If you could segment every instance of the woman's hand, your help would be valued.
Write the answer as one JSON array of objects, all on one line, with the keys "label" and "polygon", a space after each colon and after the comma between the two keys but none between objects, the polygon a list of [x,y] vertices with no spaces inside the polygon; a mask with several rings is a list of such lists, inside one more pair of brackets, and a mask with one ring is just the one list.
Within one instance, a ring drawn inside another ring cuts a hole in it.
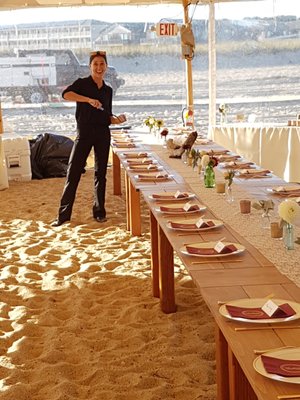
[{"label": "woman's hand", "polygon": [[99,100],[95,99],[93,99],[89,98],[88,101],[89,104],[93,107],[99,109],[103,109],[102,104]]}]

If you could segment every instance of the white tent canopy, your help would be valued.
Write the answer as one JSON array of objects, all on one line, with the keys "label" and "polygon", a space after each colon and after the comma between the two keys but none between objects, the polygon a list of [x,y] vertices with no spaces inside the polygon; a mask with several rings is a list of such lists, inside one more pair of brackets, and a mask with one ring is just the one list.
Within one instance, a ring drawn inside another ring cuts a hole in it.
[{"label": "white tent canopy", "polygon": [[[181,0],[1,0],[0,5],[0,10],[5,10],[44,7],[54,7],[77,6],[95,6],[99,5],[108,6],[119,5],[117,6],[128,5],[140,5],[142,6],[158,4],[181,4],[185,2]],[[241,2],[250,0],[192,0],[188,2],[188,4],[209,5],[207,4],[217,3],[232,2],[237,1]]]}]

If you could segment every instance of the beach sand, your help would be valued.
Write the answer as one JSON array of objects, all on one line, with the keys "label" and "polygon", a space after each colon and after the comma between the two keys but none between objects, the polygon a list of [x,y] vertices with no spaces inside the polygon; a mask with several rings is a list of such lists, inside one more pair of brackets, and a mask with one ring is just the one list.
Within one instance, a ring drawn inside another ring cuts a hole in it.
[{"label": "beach sand", "polygon": [[150,244],[147,207],[142,203],[143,236],[133,238],[126,229],[124,196],[112,196],[112,170],[108,170],[107,205],[108,222],[101,224],[94,221],[91,214],[93,190],[93,171],[89,168],[81,179],[71,222],[57,228],[51,227],[50,223],[56,218],[59,201],[65,178],[37,180],[26,182],[10,182],[10,188],[0,192],[0,262],[1,268],[0,335],[0,399],[7,400],[124,400],[169,400],[216,400],[214,322],[196,287],[178,259],[175,257],[177,313],[166,315],[161,312],[158,299],[151,296]]}]

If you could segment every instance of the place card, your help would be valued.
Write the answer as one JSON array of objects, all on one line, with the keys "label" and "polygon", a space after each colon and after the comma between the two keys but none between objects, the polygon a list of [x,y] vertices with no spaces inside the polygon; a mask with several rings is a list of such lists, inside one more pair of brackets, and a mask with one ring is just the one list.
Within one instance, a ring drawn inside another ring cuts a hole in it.
[{"label": "place card", "polygon": [[270,299],[261,307],[262,311],[266,313],[268,317],[279,318],[285,317],[291,315],[293,315],[294,311],[289,305],[288,303],[280,305],[278,305]]},{"label": "place card", "polygon": [[195,204],[194,206],[191,202],[187,202],[183,207],[184,211],[190,211],[191,209],[195,209]]},{"label": "place card", "polygon": [[180,191],[181,190],[179,190],[175,192],[174,197],[175,198],[181,198],[188,197],[188,194]]},{"label": "place card", "polygon": [[279,308],[279,306],[271,300],[269,300],[262,306],[262,310],[270,317],[275,315]]},{"label": "place card", "polygon": [[199,218],[196,223],[196,227],[199,228],[201,228],[203,225],[204,223],[206,225],[205,221],[201,218]]},{"label": "place card", "polygon": [[199,228],[204,228],[211,227],[215,226],[214,222],[210,220],[205,221],[201,218],[199,218],[196,223],[196,227]]},{"label": "place card", "polygon": [[218,253],[222,253],[226,247],[226,246],[222,241],[218,241],[214,247],[214,250]]}]

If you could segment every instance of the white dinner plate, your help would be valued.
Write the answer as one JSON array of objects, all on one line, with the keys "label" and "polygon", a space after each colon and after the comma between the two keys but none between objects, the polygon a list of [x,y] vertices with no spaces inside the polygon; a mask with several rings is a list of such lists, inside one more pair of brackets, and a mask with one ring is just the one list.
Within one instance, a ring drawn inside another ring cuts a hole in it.
[{"label": "white dinner plate", "polygon": [[[253,362],[253,366],[256,371],[263,376],[273,380],[290,383],[300,384],[300,377],[286,377],[275,374],[268,373],[265,369],[260,355]],[[300,348],[298,347],[296,348],[284,349],[271,351],[264,353],[264,355],[276,358],[287,360],[300,360]]]},{"label": "white dinner plate", "polygon": [[[186,255],[204,258],[210,258],[227,257],[240,254],[244,252],[246,248],[242,245],[238,243],[228,242],[221,242],[225,245],[229,245],[232,244],[238,249],[235,251],[230,253],[220,254],[207,255],[197,254],[193,254],[188,252],[185,245],[179,249],[181,253]],[[214,248],[217,243],[218,242],[202,242],[198,243],[191,243],[186,246],[192,246],[202,248],[206,248],[211,249],[209,248]]]},{"label": "white dinner plate", "polygon": [[128,169],[131,171],[138,172],[151,172],[160,171],[164,169],[162,168],[164,167],[155,165],[155,167],[150,169],[149,169],[147,164],[142,164],[144,165],[130,165]]},{"label": "white dinner plate", "polygon": [[232,320],[250,323],[260,324],[267,323],[280,323],[295,320],[300,318],[300,304],[295,302],[279,299],[272,299],[272,301],[278,305],[288,303],[294,310],[297,313],[287,318],[279,318],[257,319],[249,319],[238,317],[234,317],[230,315],[225,305],[229,305],[240,307],[250,307],[248,308],[255,307],[253,308],[262,307],[266,303],[268,299],[264,298],[244,298],[246,299],[241,299],[230,301],[224,305],[220,306],[219,311],[223,316],[227,318]]},{"label": "white dinner plate", "polygon": [[284,194],[288,195],[289,194],[293,194],[293,192],[300,192],[300,185],[296,186],[279,186],[271,188],[267,188],[267,191],[275,194],[279,194],[284,195]]},{"label": "white dinner plate", "polygon": [[272,173],[273,172],[267,169],[259,169],[245,168],[247,169],[242,169],[237,172],[237,177],[241,176],[242,177],[250,177],[254,175],[255,176],[263,176],[268,177],[266,176],[271,176]]},{"label": "white dinner plate", "polygon": [[[153,158],[145,157],[143,158],[131,158],[127,160],[123,161],[129,166],[146,166],[150,164],[156,164],[158,163],[157,160],[151,159]],[[146,161],[148,162],[143,162],[143,160]]]},{"label": "white dinner plate", "polygon": [[179,205],[180,204],[169,203],[171,204],[165,204],[161,207],[166,207],[172,209],[174,209],[174,211],[170,210],[171,211],[162,211],[160,208],[160,207],[155,208],[156,211],[165,214],[181,214],[179,215],[197,213],[206,210],[206,206],[199,204],[195,203],[191,203],[191,205],[198,205],[199,207],[200,208],[196,210],[186,211],[184,210],[182,211],[179,209],[184,207],[184,205],[183,203],[181,208]]},{"label": "white dinner plate", "polygon": [[149,171],[149,175],[147,176],[140,177],[137,175],[134,176],[135,179],[139,181],[156,181],[156,182],[169,180],[172,179],[173,175],[168,175],[164,177],[156,177],[156,174],[152,174],[154,173],[151,171]]},{"label": "white dinner plate", "polygon": [[215,229],[220,227],[223,226],[223,222],[219,220],[211,219],[203,219],[204,222],[209,221],[213,221],[214,225],[214,226],[199,228],[180,227],[176,228],[172,227],[171,223],[188,224],[195,224],[199,219],[199,218],[191,220],[190,218],[189,220],[185,219],[181,219],[170,221],[167,222],[167,227],[172,230],[180,231],[197,232],[205,231]]},{"label": "white dinner plate", "polygon": [[153,193],[156,195],[160,196],[159,198],[155,197],[153,197],[153,194],[148,197],[152,200],[153,200],[161,202],[164,201],[170,202],[171,201],[182,201],[189,200],[195,197],[196,196],[194,193],[186,192],[182,191],[181,193],[185,193],[189,196],[183,197],[179,197],[170,198],[170,196],[174,196],[176,192],[167,192]]},{"label": "white dinner plate", "polygon": [[126,158],[145,158],[150,156],[151,154],[152,153],[144,152],[131,152],[129,153],[122,153],[122,155]]}]

